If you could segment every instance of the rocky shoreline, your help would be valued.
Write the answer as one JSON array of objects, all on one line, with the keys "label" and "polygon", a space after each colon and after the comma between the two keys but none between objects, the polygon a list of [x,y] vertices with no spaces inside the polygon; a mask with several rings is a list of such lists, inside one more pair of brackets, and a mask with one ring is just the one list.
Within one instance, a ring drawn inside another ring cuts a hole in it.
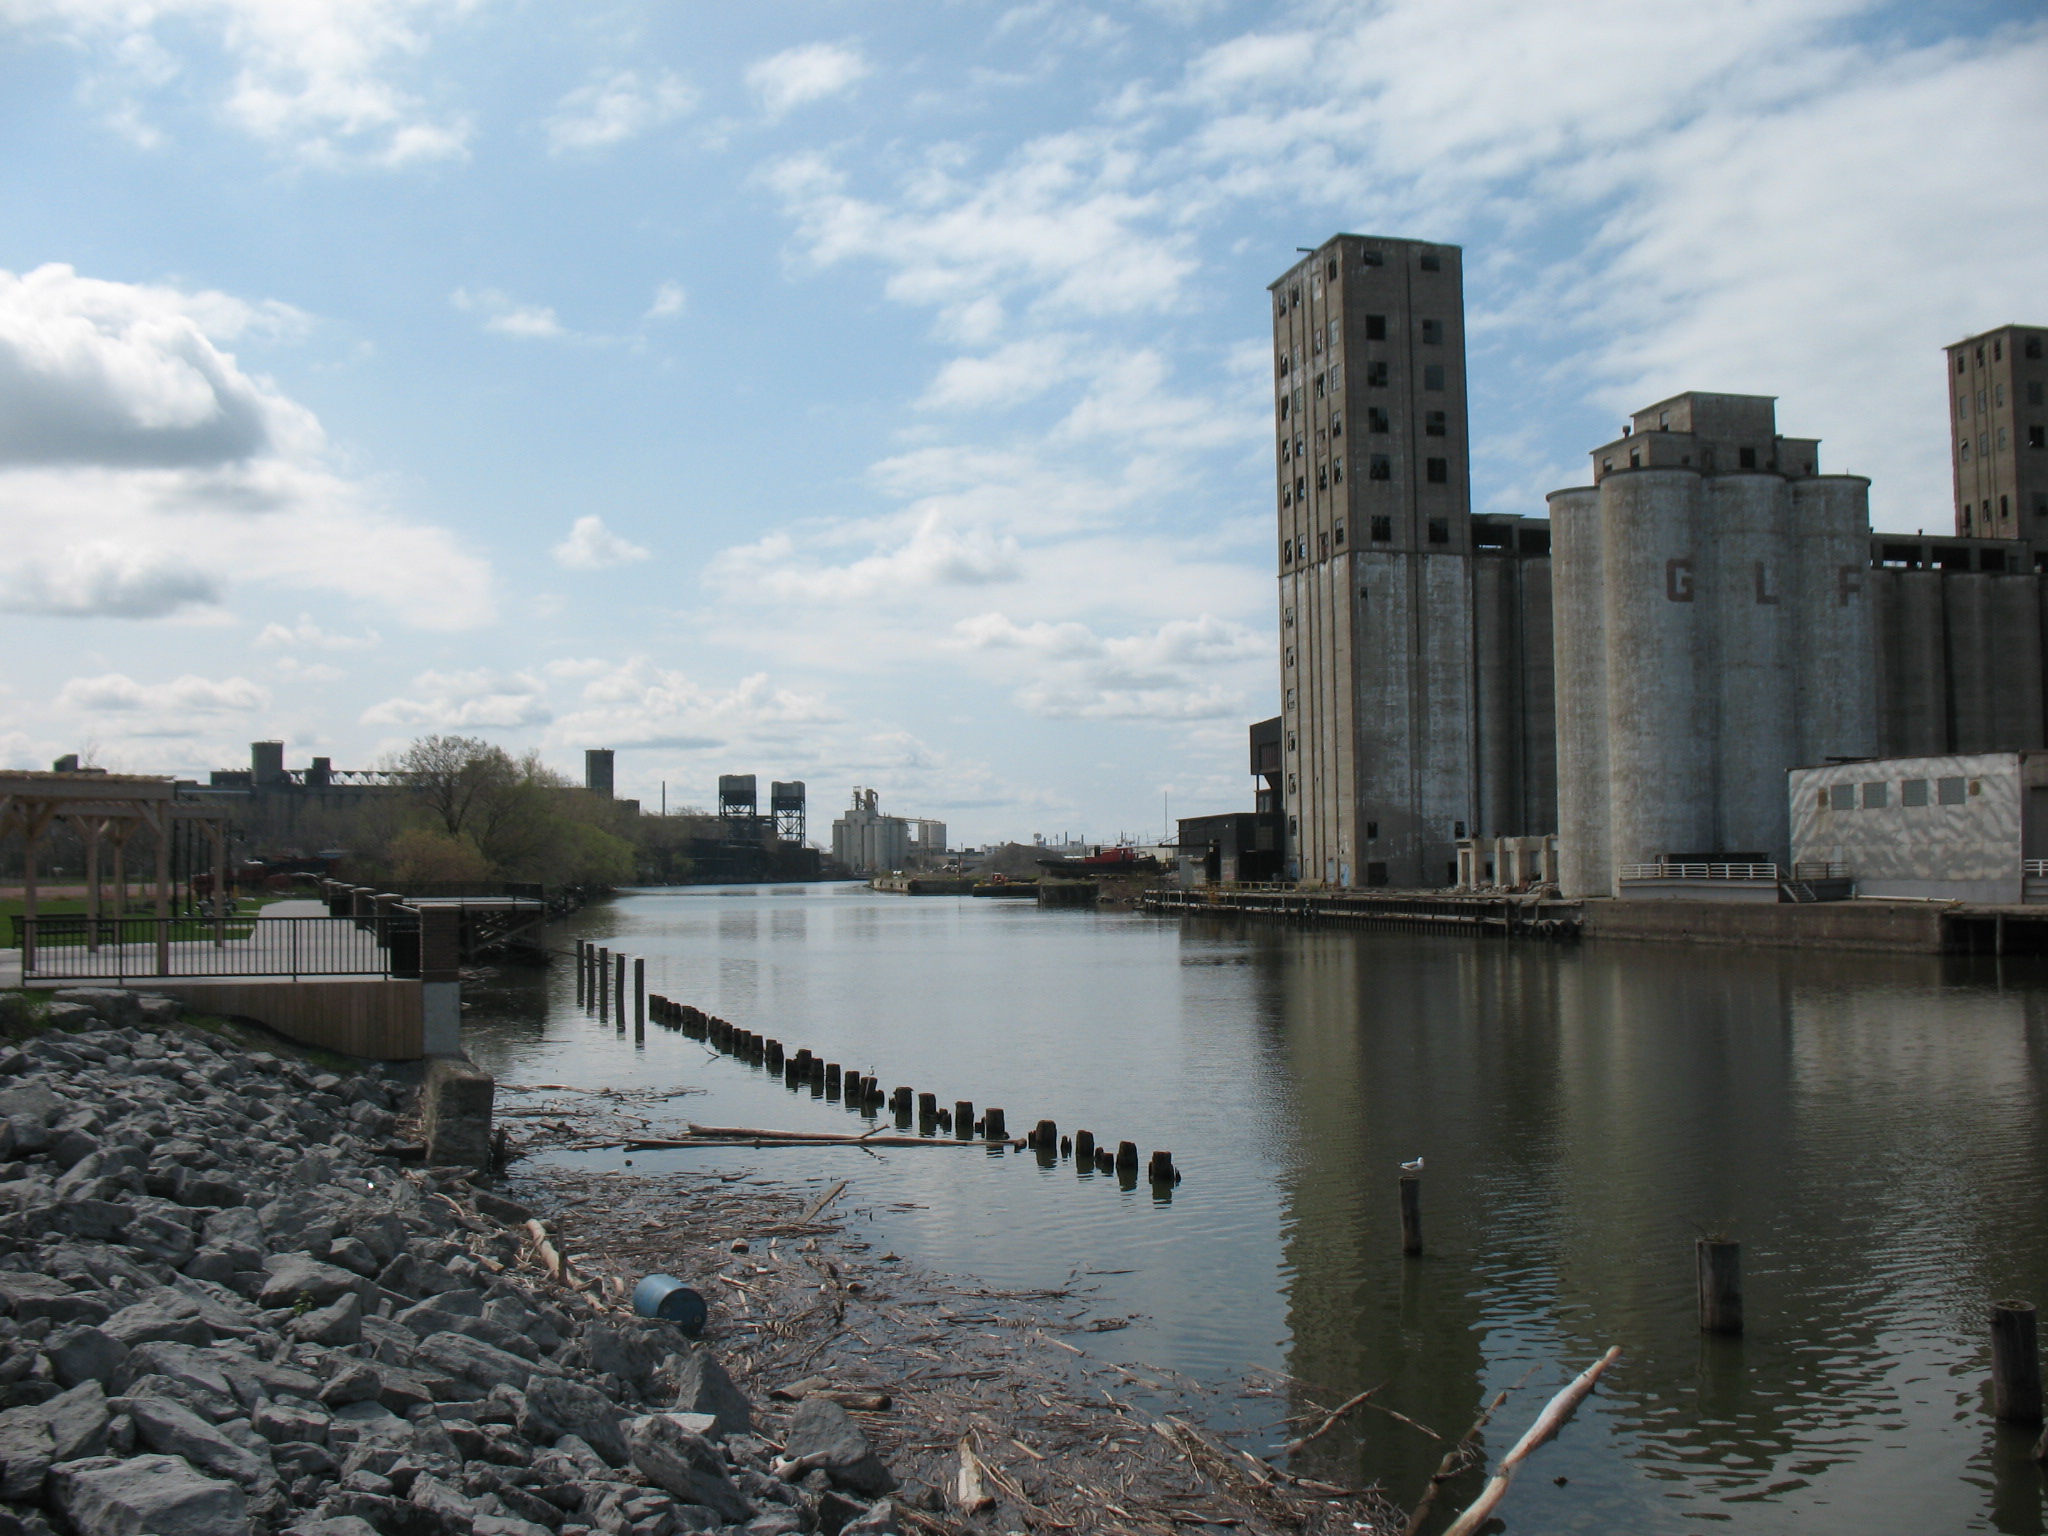
[{"label": "rocky shoreline", "polygon": [[[1388,1511],[1374,1493],[1297,1477],[1223,1444],[1178,1416],[1133,1406],[1134,1383],[1171,1384],[1096,1361],[1052,1333],[1080,1326],[1055,1292],[1026,1297],[926,1288],[884,1265],[795,1192],[741,1187],[717,1176],[659,1181],[522,1165],[509,1194],[466,1170],[411,1167],[391,1154],[412,1107],[410,1083],[370,1069],[343,1074],[178,1027],[176,1002],[105,990],[63,994],[31,1038],[0,1046],[0,1532],[90,1536],[572,1536],[710,1531],[847,1536],[909,1531],[1383,1529]],[[658,1267],[706,1290],[714,1316],[701,1339],[631,1313],[630,1280]]]}]

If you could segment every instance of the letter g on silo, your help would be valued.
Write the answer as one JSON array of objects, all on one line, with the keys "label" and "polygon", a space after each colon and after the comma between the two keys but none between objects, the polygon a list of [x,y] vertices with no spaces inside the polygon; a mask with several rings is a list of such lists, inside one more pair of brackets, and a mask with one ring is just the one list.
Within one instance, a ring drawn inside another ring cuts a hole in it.
[{"label": "letter g on silo", "polygon": [[1692,602],[1694,598],[1693,561],[1690,557],[1672,558],[1666,562],[1666,595],[1669,600],[1675,602]]}]

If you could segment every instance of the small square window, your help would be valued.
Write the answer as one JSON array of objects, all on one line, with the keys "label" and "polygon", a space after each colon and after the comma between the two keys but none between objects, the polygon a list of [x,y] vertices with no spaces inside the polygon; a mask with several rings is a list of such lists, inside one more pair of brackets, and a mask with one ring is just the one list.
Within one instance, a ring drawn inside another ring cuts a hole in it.
[{"label": "small square window", "polygon": [[2033,448],[2039,448],[2048,447],[2048,429],[2041,425],[2033,425],[2028,428],[2028,447]]},{"label": "small square window", "polygon": [[1343,548],[1346,543],[1346,526],[1341,520],[1334,525],[1334,543],[1337,548]]},{"label": "small square window", "polygon": [[1332,463],[1332,475],[1335,483],[1341,485],[1344,479],[1342,458],[1340,457]]},{"label": "small square window", "polygon": [[1370,434],[1386,434],[1391,430],[1388,414],[1383,408],[1369,407],[1367,411],[1367,429]]},{"label": "small square window", "polygon": [[1446,519],[1437,518],[1428,520],[1427,531],[1428,542],[1432,544],[1445,544],[1449,543],[1448,524]]},{"label": "small square window", "polygon": [[1757,465],[1756,449],[1745,447],[1738,450],[1739,467],[1747,469],[1754,469]]},{"label": "small square window", "polygon": [[1376,840],[1379,834],[1377,821],[1367,821],[1365,825],[1365,836],[1367,840]]},{"label": "small square window", "polygon": [[1317,472],[1317,490],[1328,490],[1328,477],[1327,466],[1319,466]]},{"label": "small square window", "polygon": [[1332,411],[1330,433],[1333,438],[1341,437],[1343,433],[1343,420],[1341,411]]},{"label": "small square window", "polygon": [[1293,540],[1283,540],[1281,547],[1283,566],[1293,564]]},{"label": "small square window", "polygon": [[1375,454],[1369,458],[1369,479],[1373,481],[1391,481],[1390,459],[1387,455]]},{"label": "small square window", "polygon": [[1426,462],[1426,481],[1432,484],[1448,484],[1448,460],[1444,458],[1428,458]]},{"label": "small square window", "polygon": [[2028,338],[2024,344],[2024,354],[2027,359],[2038,360],[2042,358],[2043,354],[2042,341],[2038,338]]},{"label": "small square window", "polygon": [[1384,340],[1386,336],[1386,319],[1385,315],[1368,314],[1365,318],[1365,338],[1370,341]]},{"label": "small square window", "polygon": [[1388,387],[1390,379],[1389,364],[1383,361],[1367,363],[1367,387]]},{"label": "small square window", "polygon": [[1993,362],[2002,361],[2002,341],[1995,340],[1993,344]]},{"label": "small square window", "polygon": [[1314,390],[1315,399],[1323,399],[1325,395],[1325,375],[1318,373],[1313,380]]},{"label": "small square window", "polygon": [[1370,526],[1370,535],[1372,542],[1391,542],[1391,516],[1372,516]]},{"label": "small square window", "polygon": [[1441,270],[1440,257],[1434,253],[1425,253],[1420,256],[1419,263],[1420,269],[1424,271],[1436,272]]},{"label": "small square window", "polygon": [[1960,777],[1946,777],[1937,780],[1937,803],[1941,805],[1961,805],[1966,801],[1965,780]]},{"label": "small square window", "polygon": [[1425,412],[1425,435],[1440,437],[1447,436],[1447,412],[1439,410]]},{"label": "small square window", "polygon": [[1862,804],[1865,809],[1887,808],[1889,804],[1889,781],[1881,782],[1866,782],[1862,784]]},{"label": "small square window", "polygon": [[1338,274],[1338,262],[1334,259],[1329,259],[1326,265],[1326,274],[1328,278],[1334,281]]},{"label": "small square window", "polygon": [[1446,388],[1446,374],[1443,365],[1427,365],[1424,369],[1424,387],[1426,391],[1441,392]]},{"label": "small square window", "polygon": [[1956,358],[1957,368],[1957,373],[1960,375],[1964,373],[1966,368],[1966,362],[1964,357],[1959,353]]},{"label": "small square window", "polygon": [[2044,402],[2044,385],[2040,382],[2031,382],[2026,385],[2027,403],[2031,406],[2040,406],[2048,402]]},{"label": "small square window", "polygon": [[1380,251],[1367,249],[1360,252],[1360,265],[1367,267],[1382,267],[1384,258]]},{"label": "small square window", "polygon": [[1343,364],[1339,363],[1333,363],[1329,370],[1329,380],[1330,388],[1333,393],[1342,389]]},{"label": "small square window", "polygon": [[1305,500],[1307,493],[1307,484],[1305,476],[1295,478],[1294,493],[1297,501]]},{"label": "small square window", "polygon": [[1280,397],[1278,413],[1280,419],[1285,420],[1290,416],[1290,400],[1288,395],[1284,394]]},{"label": "small square window", "polygon": [[1910,779],[1901,782],[1901,805],[1907,807],[1925,807],[1930,803],[1929,782],[1924,779]]},{"label": "small square window", "polygon": [[1639,450],[1631,450],[1629,457],[1629,463],[1631,468],[1641,467],[1641,456]]},{"label": "small square window", "polygon": [[1436,319],[1424,319],[1421,323],[1421,338],[1424,344],[1437,345],[1443,342],[1444,332],[1443,321]]},{"label": "small square window", "polygon": [[1855,786],[1851,784],[1838,784],[1831,787],[1829,793],[1830,808],[1834,810],[1850,810],[1855,808]]}]

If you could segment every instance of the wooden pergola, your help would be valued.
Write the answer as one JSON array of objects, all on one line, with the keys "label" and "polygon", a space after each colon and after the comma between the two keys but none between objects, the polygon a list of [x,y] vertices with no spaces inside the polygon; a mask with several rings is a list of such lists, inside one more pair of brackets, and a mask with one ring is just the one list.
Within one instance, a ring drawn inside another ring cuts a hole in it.
[{"label": "wooden pergola", "polygon": [[146,828],[155,834],[154,905],[160,971],[168,971],[171,830],[178,822],[202,826],[209,840],[216,910],[225,891],[226,808],[177,796],[177,782],[168,777],[90,772],[0,771],[0,838],[18,830],[24,839],[23,972],[33,969],[38,890],[38,849],[53,820],[70,820],[86,849],[87,944],[97,948],[101,902],[101,859],[103,845],[112,848],[113,874],[122,909],[127,903],[126,847],[137,831]]}]

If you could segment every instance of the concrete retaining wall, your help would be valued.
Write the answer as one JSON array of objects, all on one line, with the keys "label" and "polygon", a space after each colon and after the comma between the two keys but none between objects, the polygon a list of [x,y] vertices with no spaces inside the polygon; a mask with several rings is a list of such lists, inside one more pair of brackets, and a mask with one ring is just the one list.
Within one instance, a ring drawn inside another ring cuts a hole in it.
[{"label": "concrete retaining wall", "polygon": [[1943,949],[1942,905],[1931,903],[1843,902],[1813,904],[1589,899],[1583,903],[1581,937],[1588,939],[1616,938],[1675,942],[1778,945],[1932,953]]}]

